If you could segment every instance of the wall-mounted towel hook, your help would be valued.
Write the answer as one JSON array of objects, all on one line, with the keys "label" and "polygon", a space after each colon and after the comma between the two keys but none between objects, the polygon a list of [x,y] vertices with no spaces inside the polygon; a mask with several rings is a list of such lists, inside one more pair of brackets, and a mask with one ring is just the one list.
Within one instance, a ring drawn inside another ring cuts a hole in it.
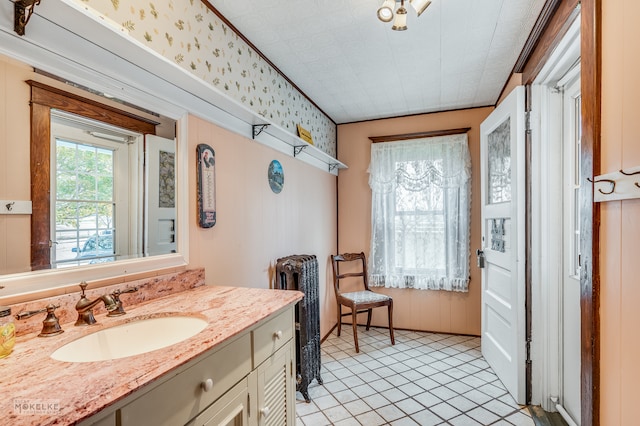
[{"label": "wall-mounted towel hook", "polygon": [[13,207],[15,203],[16,202],[10,202],[5,205],[7,210],[8,211],[12,211]]},{"label": "wall-mounted towel hook", "polygon": [[[633,172],[629,173],[626,172],[622,169],[620,169],[619,172],[624,175],[627,176],[639,175],[640,173],[640,171]],[[638,182],[634,182],[634,185],[639,188],[640,188],[640,184]]]},{"label": "wall-mounted towel hook", "polygon": [[609,179],[602,179],[595,181],[589,178],[587,178],[588,181],[592,183],[596,183],[605,182],[610,183],[612,186],[611,191],[607,192],[603,191],[599,187],[598,191],[602,194],[607,195],[611,194],[615,192],[616,182],[615,180]]}]

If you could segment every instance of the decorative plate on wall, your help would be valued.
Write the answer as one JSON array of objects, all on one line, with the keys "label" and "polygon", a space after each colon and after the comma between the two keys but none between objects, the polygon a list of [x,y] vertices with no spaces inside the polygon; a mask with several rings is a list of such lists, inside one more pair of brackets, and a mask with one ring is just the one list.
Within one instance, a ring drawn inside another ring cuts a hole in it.
[{"label": "decorative plate on wall", "polygon": [[284,184],[284,174],[283,169],[281,163],[277,160],[273,160],[270,164],[268,170],[268,180],[272,191],[277,194],[281,192]]}]

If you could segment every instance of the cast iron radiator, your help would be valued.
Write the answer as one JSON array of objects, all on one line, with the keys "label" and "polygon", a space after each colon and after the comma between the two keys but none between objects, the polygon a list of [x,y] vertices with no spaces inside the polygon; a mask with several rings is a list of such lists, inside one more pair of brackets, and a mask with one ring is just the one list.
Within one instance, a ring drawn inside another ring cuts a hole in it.
[{"label": "cast iron radiator", "polygon": [[315,255],[293,255],[276,260],[276,288],[281,289],[297,290],[303,292],[305,296],[296,306],[295,310],[296,332],[296,375],[297,383],[296,390],[301,392],[307,402],[310,402],[307,387],[315,377],[320,385],[322,381],[320,374],[321,365],[319,304],[319,290],[318,263]]}]

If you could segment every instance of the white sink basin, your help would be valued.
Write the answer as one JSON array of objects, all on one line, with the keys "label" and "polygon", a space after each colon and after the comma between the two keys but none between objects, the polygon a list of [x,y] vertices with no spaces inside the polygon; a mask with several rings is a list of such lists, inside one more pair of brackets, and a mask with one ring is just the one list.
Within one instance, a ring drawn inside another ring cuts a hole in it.
[{"label": "white sink basin", "polygon": [[61,361],[70,362],[90,362],[116,359],[145,353],[174,345],[197,334],[206,327],[207,321],[200,318],[190,316],[176,315],[139,319],[120,325],[100,330],[70,342],[59,348],[51,354],[51,358]]}]

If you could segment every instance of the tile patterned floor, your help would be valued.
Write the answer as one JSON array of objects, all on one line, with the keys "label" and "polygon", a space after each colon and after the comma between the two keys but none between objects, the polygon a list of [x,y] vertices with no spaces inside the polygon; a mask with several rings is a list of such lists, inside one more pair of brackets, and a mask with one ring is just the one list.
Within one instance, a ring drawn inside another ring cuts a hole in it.
[{"label": "tile patterned floor", "polygon": [[343,326],[342,335],[338,338],[335,331],[322,345],[322,377],[324,384],[320,385],[314,380],[309,387],[310,403],[305,402],[300,392],[296,393],[297,426],[348,425],[374,426],[379,425],[465,425],[502,425],[533,426],[534,422],[527,408],[517,405],[480,354],[480,338],[474,337],[396,330],[396,346],[391,346],[387,328],[373,328],[366,332],[363,326],[358,329],[360,353],[355,353],[351,328]]}]

